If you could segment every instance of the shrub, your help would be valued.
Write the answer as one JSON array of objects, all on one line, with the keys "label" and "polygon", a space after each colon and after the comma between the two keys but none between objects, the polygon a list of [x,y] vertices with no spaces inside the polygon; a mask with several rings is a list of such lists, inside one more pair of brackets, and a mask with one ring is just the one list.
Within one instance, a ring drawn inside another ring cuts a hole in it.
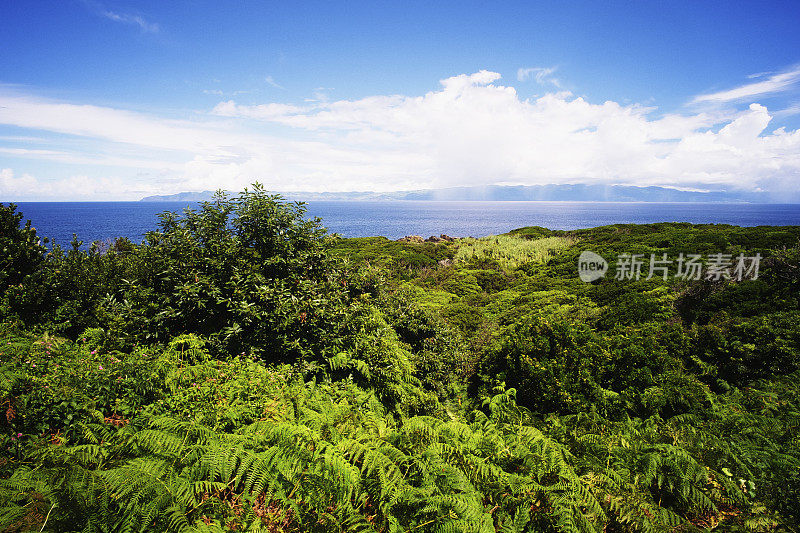
[{"label": "shrub", "polygon": [[29,220],[22,227],[23,214],[16,212],[16,205],[12,203],[5,205],[0,202],[0,295],[1,297],[9,286],[19,284],[39,267],[46,251]]},{"label": "shrub", "polygon": [[455,260],[465,262],[475,260],[480,261],[486,258],[496,260],[507,269],[512,270],[526,263],[546,263],[554,253],[574,245],[575,240],[565,237],[546,237],[532,240],[515,236],[500,235],[475,239],[469,238],[460,240]]}]

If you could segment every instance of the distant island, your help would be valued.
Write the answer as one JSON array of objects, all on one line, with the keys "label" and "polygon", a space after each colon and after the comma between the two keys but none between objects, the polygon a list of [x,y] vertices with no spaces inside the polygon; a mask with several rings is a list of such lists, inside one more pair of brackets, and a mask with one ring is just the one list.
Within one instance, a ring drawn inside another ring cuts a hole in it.
[{"label": "distant island", "polygon": [[[592,201],[615,202],[703,202],[726,203],[778,203],[771,194],[760,192],[732,191],[694,191],[655,186],[640,187],[623,185],[552,184],[527,186],[505,186],[497,185],[386,192],[354,191],[350,192],[280,192],[286,199],[306,201],[511,201]],[[142,202],[179,201],[199,202],[211,200],[215,191],[197,192],[184,192],[168,195],[155,195],[142,198]]]}]

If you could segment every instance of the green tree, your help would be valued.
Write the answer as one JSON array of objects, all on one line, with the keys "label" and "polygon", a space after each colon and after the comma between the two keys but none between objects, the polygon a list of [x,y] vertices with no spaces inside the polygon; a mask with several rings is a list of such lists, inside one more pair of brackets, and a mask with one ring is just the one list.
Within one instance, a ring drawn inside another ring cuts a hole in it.
[{"label": "green tree", "polygon": [[22,226],[23,214],[16,211],[17,206],[10,202],[8,205],[0,204],[0,296],[10,285],[19,284],[24,280],[25,276],[29,275],[37,269],[43,260],[46,251],[29,219]]}]

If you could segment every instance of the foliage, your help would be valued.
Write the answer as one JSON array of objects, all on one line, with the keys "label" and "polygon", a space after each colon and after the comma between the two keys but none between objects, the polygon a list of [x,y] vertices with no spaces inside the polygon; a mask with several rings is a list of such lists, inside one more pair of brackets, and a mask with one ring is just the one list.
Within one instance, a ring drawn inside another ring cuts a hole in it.
[{"label": "foliage", "polygon": [[[181,215],[167,212],[141,245],[124,240],[84,247],[76,238],[69,249],[38,247],[34,231],[12,207],[2,209],[4,258],[0,300],[0,531],[519,531],[795,531],[800,519],[800,309],[797,296],[800,228],[752,228],[684,224],[618,225],[567,232],[525,227],[504,236],[436,243],[394,242],[383,238],[345,239],[327,235],[318,220],[307,220],[302,204],[289,204],[258,186],[236,197],[223,195]],[[618,253],[762,253],[762,270],[757,281],[602,280],[586,284],[576,277],[577,256],[586,248],[609,258]]]},{"label": "foliage", "polygon": [[455,260],[464,262],[475,261],[495,260],[506,269],[514,269],[526,263],[545,263],[552,257],[552,253],[565,249],[574,244],[574,240],[567,237],[547,237],[531,240],[515,236],[505,235],[500,235],[473,239],[462,239],[455,256]]},{"label": "foliage", "polygon": [[0,294],[6,290],[9,286],[21,283],[27,275],[29,275],[37,269],[43,259],[45,249],[41,244],[35,230],[31,225],[30,219],[20,228],[24,214],[16,212],[16,204],[4,205],[0,203]]}]

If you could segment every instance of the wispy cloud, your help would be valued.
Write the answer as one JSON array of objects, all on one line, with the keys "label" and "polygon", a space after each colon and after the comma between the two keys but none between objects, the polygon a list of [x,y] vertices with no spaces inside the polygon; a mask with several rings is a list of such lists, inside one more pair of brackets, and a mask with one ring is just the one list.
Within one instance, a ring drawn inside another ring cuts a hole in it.
[{"label": "wispy cloud", "polygon": [[557,67],[532,67],[530,68],[519,68],[517,72],[517,80],[523,82],[529,80],[532,76],[539,85],[551,84],[556,87],[561,87],[560,80],[551,75],[557,70]]},{"label": "wispy cloud", "polygon": [[184,150],[188,151],[205,150],[215,143],[209,141],[208,131],[212,127],[195,122],[171,120],[130,111],[100,106],[67,103],[23,95],[4,95],[0,92],[0,124],[6,124],[24,128],[106,140],[114,142],[172,150]]},{"label": "wispy cloud", "polygon": [[159,24],[152,22],[137,14],[114,11],[106,8],[102,3],[92,0],[82,0],[82,2],[89,10],[97,15],[110,20],[139,28],[144,33],[156,33],[160,32],[160,28]]},{"label": "wispy cloud", "polygon": [[228,92],[217,89],[202,89],[203,94],[224,97],[236,96],[249,93],[251,91],[240,90],[232,91]]},{"label": "wispy cloud", "polygon": [[103,11],[102,15],[108,19],[126,24],[137,26],[145,33],[156,33],[160,31],[160,26],[156,23],[152,23],[140,16],[123,13],[119,13],[111,11]]},{"label": "wispy cloud", "polygon": [[253,118],[263,120],[268,120],[277,119],[306,112],[314,108],[296,106],[289,104],[272,103],[249,106],[241,106],[236,104],[232,99],[225,102],[221,102],[214,107],[211,113],[220,116],[247,118]]},{"label": "wispy cloud", "polygon": [[321,87],[315,87],[312,92],[312,97],[308,98],[305,98],[305,101],[311,103],[316,103],[318,102],[323,103],[329,101],[329,96],[326,92],[334,89],[333,88]]},{"label": "wispy cloud", "polygon": [[73,165],[77,165],[93,167],[99,166],[112,167],[123,167],[143,169],[166,170],[180,171],[182,164],[161,159],[137,158],[133,157],[127,158],[94,153],[86,154],[77,151],[34,149],[0,147],[0,156],[5,155],[19,159],[33,159],[51,161]]},{"label": "wispy cloud", "polygon": [[779,117],[785,117],[792,116],[800,114],[800,101],[774,113],[774,116]]},{"label": "wispy cloud", "polygon": [[[727,103],[786,91],[794,87],[800,80],[800,67],[794,67],[793,69],[783,72],[771,75],[765,80],[746,84],[735,88],[717,92],[699,95],[692,100],[692,103]],[[749,78],[756,78],[764,75],[768,73],[761,73],[757,75],[749,76]]]},{"label": "wispy cloud", "polygon": [[265,76],[265,80],[270,86],[281,89],[285,89],[282,85],[278,84],[271,75]]}]

